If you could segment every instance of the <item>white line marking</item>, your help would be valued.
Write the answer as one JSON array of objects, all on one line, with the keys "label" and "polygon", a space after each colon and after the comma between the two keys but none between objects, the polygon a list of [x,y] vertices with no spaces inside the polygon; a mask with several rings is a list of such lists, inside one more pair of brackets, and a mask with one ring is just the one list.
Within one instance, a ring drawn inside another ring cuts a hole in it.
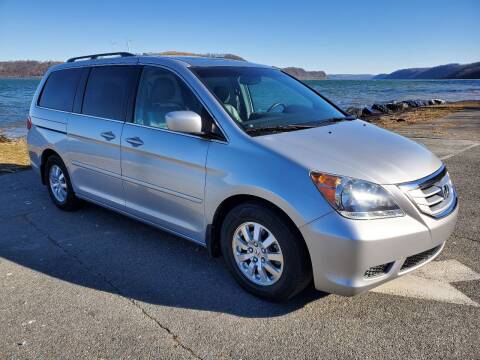
[{"label": "white line marking", "polygon": [[409,274],[370,290],[374,292],[392,295],[444,302],[478,307],[480,304],[474,301],[450,284],[455,282],[480,280],[480,275],[468,267],[454,259],[443,261],[434,261],[427,264],[423,267]]},{"label": "white line marking", "polygon": [[445,160],[455,156],[473,148],[480,145],[480,144],[476,143],[477,144],[473,144],[463,149],[458,151],[451,154],[440,157],[441,160]]}]

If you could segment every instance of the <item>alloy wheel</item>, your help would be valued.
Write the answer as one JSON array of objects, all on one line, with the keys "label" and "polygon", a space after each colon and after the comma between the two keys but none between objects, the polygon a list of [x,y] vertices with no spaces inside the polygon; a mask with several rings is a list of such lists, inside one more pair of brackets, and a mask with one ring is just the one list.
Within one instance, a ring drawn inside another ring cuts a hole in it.
[{"label": "alloy wheel", "polygon": [[56,200],[60,203],[65,203],[67,196],[67,185],[65,176],[61,168],[57,165],[53,165],[50,169],[49,174],[49,183],[51,191]]},{"label": "alloy wheel", "polygon": [[235,230],[232,241],[232,248],[235,261],[238,267],[246,278],[257,285],[266,286],[272,285],[278,281],[282,275],[284,264],[284,260],[281,248],[275,236],[264,226],[255,222],[247,222],[242,224]]}]

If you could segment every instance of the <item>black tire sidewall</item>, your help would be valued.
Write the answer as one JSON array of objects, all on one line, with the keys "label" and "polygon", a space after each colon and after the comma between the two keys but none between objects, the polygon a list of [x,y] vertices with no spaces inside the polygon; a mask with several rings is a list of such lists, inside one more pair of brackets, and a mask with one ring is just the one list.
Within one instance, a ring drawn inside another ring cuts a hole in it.
[{"label": "black tire sidewall", "polygon": [[[221,242],[222,252],[228,267],[235,278],[243,288],[255,295],[271,301],[281,301],[289,299],[305,287],[307,274],[305,263],[306,259],[297,234],[293,231],[287,221],[274,210],[259,204],[252,203],[239,206],[235,208],[226,216],[221,228]],[[233,255],[232,241],[235,230],[244,222],[256,222],[267,228],[276,238],[281,248],[284,261],[284,268],[280,279],[274,284],[267,286],[257,285],[246,278],[238,267]]]}]

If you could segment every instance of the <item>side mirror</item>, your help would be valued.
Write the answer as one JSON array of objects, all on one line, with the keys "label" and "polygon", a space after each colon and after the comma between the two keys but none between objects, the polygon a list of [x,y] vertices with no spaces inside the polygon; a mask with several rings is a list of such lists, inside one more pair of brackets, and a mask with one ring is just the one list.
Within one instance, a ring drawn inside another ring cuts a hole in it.
[{"label": "side mirror", "polygon": [[169,130],[187,133],[196,134],[200,134],[202,131],[202,121],[201,116],[196,113],[192,111],[173,111],[166,114],[165,116],[167,127]]}]

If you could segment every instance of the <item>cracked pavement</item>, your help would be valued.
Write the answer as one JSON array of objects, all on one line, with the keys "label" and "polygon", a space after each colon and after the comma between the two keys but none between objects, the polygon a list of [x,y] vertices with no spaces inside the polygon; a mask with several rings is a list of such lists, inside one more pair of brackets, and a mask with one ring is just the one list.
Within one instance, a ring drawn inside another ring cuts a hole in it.
[{"label": "cracked pavement", "polygon": [[[11,359],[70,358],[103,359],[131,358],[200,359],[225,358],[244,359],[259,358],[366,358],[477,358],[480,353],[480,307],[469,306],[370,292],[351,298],[323,294],[310,289],[285,304],[272,304],[258,299],[244,292],[229,275],[221,259],[210,259],[203,248],[156,229],[91,204],[74,213],[63,212],[54,207],[38,178],[31,170],[0,177],[0,358]],[[458,191],[461,206],[457,228],[438,260],[443,261],[454,260],[480,273],[480,188],[478,180],[480,163],[480,110],[470,109],[428,124],[399,128],[399,132],[425,144],[445,160]],[[454,287],[476,302],[480,304],[480,280],[453,283]]]}]

